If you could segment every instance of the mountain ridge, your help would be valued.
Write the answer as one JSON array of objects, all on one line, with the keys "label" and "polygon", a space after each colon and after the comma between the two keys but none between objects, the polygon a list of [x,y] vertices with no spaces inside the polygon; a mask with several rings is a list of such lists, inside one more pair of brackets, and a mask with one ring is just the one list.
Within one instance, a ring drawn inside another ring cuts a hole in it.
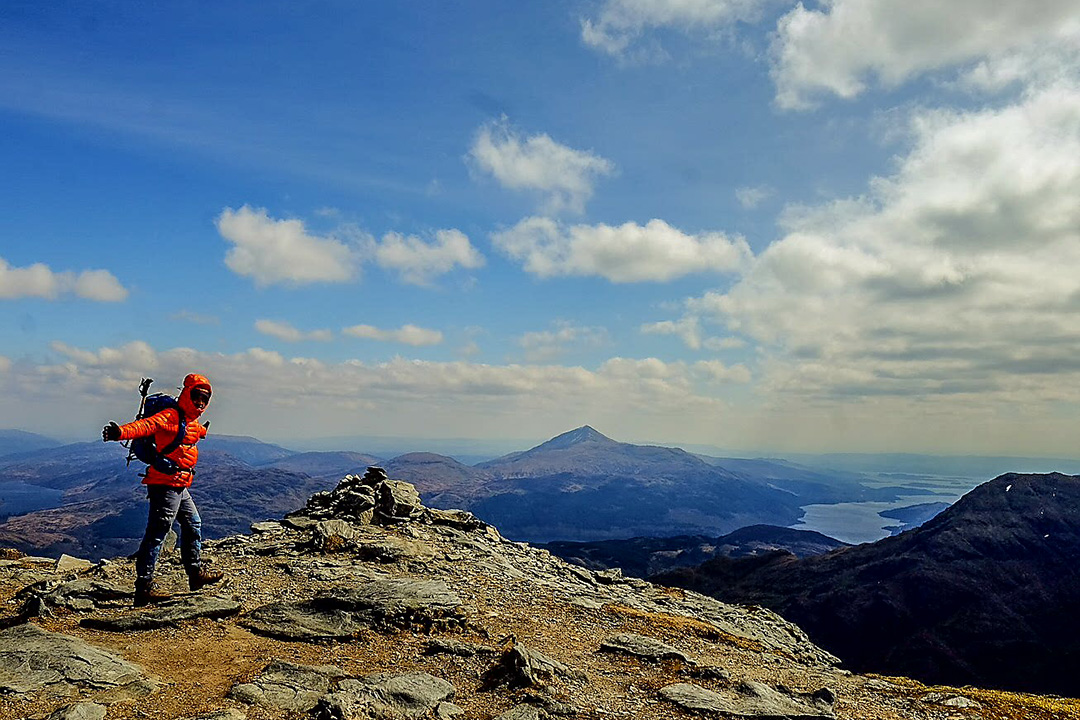
[{"label": "mountain ridge", "polygon": [[659,576],[659,581],[702,591],[729,602],[752,603],[770,607],[803,627],[813,638],[857,670],[901,674],[930,682],[968,683],[1063,694],[1076,693],[1080,662],[1080,621],[1073,610],[1080,605],[1080,571],[1075,560],[1080,553],[1080,476],[1008,473],[983,484],[920,527],[883,540],[802,559],[781,552],[748,560],[712,559],[695,570],[679,570]]}]

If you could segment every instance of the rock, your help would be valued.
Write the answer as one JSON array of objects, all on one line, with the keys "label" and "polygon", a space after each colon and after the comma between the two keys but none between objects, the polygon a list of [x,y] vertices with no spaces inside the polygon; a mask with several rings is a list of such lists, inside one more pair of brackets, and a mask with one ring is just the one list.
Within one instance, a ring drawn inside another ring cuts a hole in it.
[{"label": "rock", "polygon": [[251,531],[256,534],[261,534],[275,532],[283,529],[282,523],[275,521],[266,521],[264,522],[257,522],[251,523],[250,528]]},{"label": "rock", "polygon": [[383,674],[369,675],[361,678],[341,680],[336,691],[320,699],[314,713],[316,720],[366,720],[372,717],[393,717],[418,718],[430,712],[455,694],[453,686],[444,680],[423,672],[416,672],[399,675]]},{"label": "rock", "polygon": [[313,602],[318,607],[349,611],[377,629],[407,628],[419,626],[426,628],[449,624],[463,624],[466,618],[460,613],[461,599],[441,580],[416,580],[403,578],[376,580],[357,586],[341,586],[319,594]]},{"label": "rock", "polygon": [[319,522],[312,530],[312,545],[317,549],[323,552],[340,552],[351,548],[359,535],[358,531],[350,524],[343,520],[337,518]]},{"label": "rock", "polygon": [[185,621],[201,618],[209,618],[213,619],[229,617],[238,614],[241,609],[240,603],[219,597],[189,596],[163,603],[146,610],[130,611],[116,617],[89,617],[80,621],[80,625],[96,629],[117,632],[129,632],[149,630],[165,627],[174,627]]},{"label": "rock", "polygon": [[338,610],[317,607],[308,602],[298,603],[273,603],[259,607],[240,619],[239,624],[257,633],[278,639],[311,642],[351,639],[366,626],[355,620],[352,614]]},{"label": "rock", "polygon": [[315,708],[321,698],[331,690],[335,682],[346,677],[344,672],[334,666],[310,666],[298,665],[280,660],[273,660],[249,683],[236,684],[229,692],[228,696],[245,704],[274,707],[288,711],[306,713]]},{"label": "rock", "polygon": [[431,524],[448,526],[463,531],[476,531],[488,527],[485,523],[470,512],[462,510],[444,510],[432,508],[426,508],[422,518]]},{"label": "rock", "polygon": [[312,529],[318,524],[318,520],[303,513],[307,511],[300,511],[297,513],[290,513],[283,518],[281,522],[284,526],[294,530],[305,531]]},{"label": "rock", "polygon": [[832,703],[826,700],[832,696],[831,691],[827,694],[822,693],[804,694],[778,690],[757,682],[743,681],[733,689],[722,693],[714,692],[693,684],[682,683],[667,686],[661,689],[661,696],[688,711],[715,713],[742,718],[783,718],[787,720],[832,720],[836,717],[832,709]]},{"label": "rock", "polygon": [[672,647],[654,638],[636,634],[629,633],[617,635],[606,640],[600,646],[600,651],[623,653],[650,660],[656,661],[666,659],[675,659],[689,664],[691,661],[684,654]]},{"label": "rock", "polygon": [[464,709],[450,702],[440,702],[436,708],[434,714],[436,720],[454,720],[464,717],[465,713]]},{"label": "rock", "polygon": [[78,688],[92,689],[125,688],[131,687],[134,694],[141,694],[137,689],[146,679],[141,668],[113,654],[73,637],[43,630],[32,624],[25,624],[0,632],[0,693],[26,694],[44,689],[55,690],[62,694],[70,694]]},{"label": "rock", "polygon": [[81,702],[61,707],[49,715],[45,720],[103,720],[106,715],[106,707],[99,704],[88,702]]},{"label": "rock", "polygon": [[462,657],[471,657],[481,654],[495,654],[497,651],[493,648],[487,646],[468,643],[450,639],[435,639],[428,643],[425,653],[429,655],[446,654]]},{"label": "rock", "polygon": [[90,611],[103,606],[115,605],[120,602],[127,603],[133,594],[129,584],[105,579],[82,577],[71,581],[57,583],[49,580],[40,582],[20,590],[16,597],[30,599],[36,598],[51,607],[61,607],[81,612]]},{"label": "rock", "polygon": [[922,698],[923,702],[949,707],[979,709],[982,707],[980,703],[964,696],[955,694],[939,692],[927,694]]},{"label": "rock", "polygon": [[375,517],[385,522],[399,522],[418,518],[424,511],[420,496],[413,485],[404,481],[386,480],[376,487],[376,496]]},{"label": "rock", "polygon": [[91,561],[80,558],[76,558],[62,553],[54,565],[54,570],[61,573],[72,572],[78,572],[92,568],[95,565]]},{"label": "rock", "polygon": [[366,470],[364,475],[361,479],[362,482],[370,486],[374,486],[389,479],[387,473],[383,468],[376,466],[369,466]]},{"label": "rock", "polygon": [[520,704],[497,716],[494,720],[540,720],[540,714],[536,707],[525,704]]},{"label": "rock", "polygon": [[186,718],[183,720],[247,720],[246,714],[239,710],[234,708],[230,708],[196,716],[192,718]]},{"label": "rock", "polygon": [[513,646],[503,654],[498,664],[486,673],[486,684],[493,686],[504,684],[514,687],[536,687],[544,685],[558,676],[578,680],[585,679],[583,674],[537,651],[515,642]]}]

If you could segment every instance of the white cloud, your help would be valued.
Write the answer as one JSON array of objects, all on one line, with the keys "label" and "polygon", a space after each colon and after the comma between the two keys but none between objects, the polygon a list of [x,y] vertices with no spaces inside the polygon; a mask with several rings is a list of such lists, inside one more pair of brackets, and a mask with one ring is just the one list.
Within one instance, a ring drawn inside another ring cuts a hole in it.
[{"label": "white cloud", "polygon": [[744,366],[740,364],[729,366],[719,361],[713,360],[695,362],[692,367],[695,372],[710,381],[719,382],[749,383],[752,377],[750,371]]},{"label": "white cloud", "polygon": [[314,341],[329,341],[333,338],[331,331],[326,329],[307,331],[300,331],[288,323],[284,322],[265,319],[260,319],[255,322],[255,329],[260,333],[274,337],[287,342]]},{"label": "white cloud", "polygon": [[439,331],[422,328],[411,324],[407,324],[396,330],[381,329],[374,326],[362,324],[343,328],[342,333],[355,337],[380,341],[399,343],[416,347],[437,345],[443,341],[443,334]]},{"label": "white cloud", "polygon": [[233,245],[226,254],[226,265],[237,274],[253,278],[258,286],[278,284],[298,285],[316,283],[344,282],[353,278],[358,268],[358,259],[354,250],[334,237],[321,237],[309,234],[300,220],[276,220],[269,217],[265,209],[254,209],[246,205],[237,210],[225,208],[216,220],[217,228],[222,237]]},{"label": "white cloud", "polygon": [[603,224],[564,226],[549,218],[531,217],[521,221],[511,229],[491,235],[494,244],[514,260],[523,261],[525,271],[544,278],[558,276],[601,276],[615,283],[666,281],[696,272],[729,272],[738,269],[751,253],[742,237],[730,238],[722,233],[687,234],[658,219],[651,220],[644,226],[629,222],[617,227]]},{"label": "white cloud", "polygon": [[576,326],[567,322],[558,322],[554,330],[525,332],[519,339],[518,343],[525,353],[526,360],[533,363],[550,361],[566,353],[569,346],[574,345],[587,348],[598,348],[609,342],[609,334],[605,328]]},{"label": "white cloud", "polygon": [[776,3],[772,0],[604,0],[595,19],[587,18],[581,21],[581,40],[589,46],[617,57],[623,57],[629,49],[647,30],[657,28],[672,28],[684,31],[710,31],[733,24],[738,21],[751,22],[759,18],[763,8]]},{"label": "white cloud", "polygon": [[801,3],[779,21],[773,52],[778,105],[788,108],[806,108],[816,96],[826,93],[849,99],[864,91],[871,76],[886,87],[893,87],[917,75],[945,68],[961,66],[1001,55],[1025,46],[1037,48],[1053,45],[1076,32],[1080,23],[1080,8],[1074,0],[1045,0],[1035,3],[1024,0],[953,0],[949,2],[912,2],[905,0],[835,0],[809,11]]},{"label": "white cloud", "polygon": [[37,263],[23,268],[13,267],[0,257],[0,299],[15,299],[31,297],[53,300],[69,295],[100,302],[118,302],[127,299],[128,290],[123,287],[115,276],[105,270],[85,270],[78,273],[71,271],[55,272],[43,263]]},{"label": "white cloud", "polygon": [[405,282],[418,285],[428,285],[433,277],[450,272],[457,266],[469,269],[483,267],[485,258],[474,248],[465,234],[455,229],[445,229],[436,231],[433,242],[427,242],[416,236],[406,236],[395,232],[387,233],[375,247],[374,251],[376,263],[382,268],[398,271]]},{"label": "white cloud", "polygon": [[710,293],[689,304],[690,315],[707,317],[761,343],[766,351],[763,392],[838,398],[893,396],[924,399],[937,395],[1040,403],[1058,397],[1080,370],[1080,194],[1080,86],[1064,83],[1029,91],[1015,105],[965,112],[920,110],[911,117],[912,147],[892,176],[873,179],[867,197],[788,215],[788,234],[761,254],[731,291]]},{"label": "white cloud", "polygon": [[753,209],[759,206],[765,200],[772,196],[773,192],[772,188],[765,186],[756,186],[754,187],[743,187],[736,189],[735,194],[738,201],[744,209]]},{"label": "white cloud", "polygon": [[686,316],[677,321],[663,321],[645,324],[640,327],[640,331],[646,334],[673,335],[681,339],[689,349],[701,349],[702,341],[699,318],[695,316]]},{"label": "white cloud", "polygon": [[494,176],[501,185],[511,189],[537,192],[544,198],[543,207],[546,213],[556,213],[567,210],[579,213],[583,211],[585,202],[592,196],[594,183],[598,177],[612,174],[616,168],[612,162],[590,152],[577,150],[558,143],[545,134],[522,137],[504,118],[500,121],[486,124],[478,130],[468,156],[477,168]]}]

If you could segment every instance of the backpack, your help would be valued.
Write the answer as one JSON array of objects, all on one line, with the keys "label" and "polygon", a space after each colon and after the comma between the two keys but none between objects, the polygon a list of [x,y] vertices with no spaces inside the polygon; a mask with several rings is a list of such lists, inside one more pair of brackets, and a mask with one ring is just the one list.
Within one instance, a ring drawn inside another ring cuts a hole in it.
[{"label": "backpack", "polygon": [[183,412],[179,407],[177,398],[165,393],[156,393],[145,397],[135,420],[147,418],[169,408],[175,408],[179,417],[179,426],[177,436],[165,448],[157,449],[153,436],[136,438],[131,441],[129,447],[128,464],[133,459],[137,459],[162,473],[171,475],[177,473],[179,469],[175,462],[166,457],[180,445],[186,433],[186,419]]}]

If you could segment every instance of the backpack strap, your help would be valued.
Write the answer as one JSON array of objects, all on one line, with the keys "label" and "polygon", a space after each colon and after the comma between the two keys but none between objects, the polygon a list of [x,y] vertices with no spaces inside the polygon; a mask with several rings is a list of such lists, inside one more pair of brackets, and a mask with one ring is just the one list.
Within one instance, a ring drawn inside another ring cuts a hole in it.
[{"label": "backpack strap", "polygon": [[167,456],[179,447],[186,433],[186,419],[183,410],[177,405],[176,410],[178,414],[178,431],[176,437],[165,447],[158,451],[162,457]]},{"label": "backpack strap", "polygon": [[168,475],[174,475],[178,473],[180,469],[175,462],[166,456],[179,447],[186,433],[186,419],[184,413],[181,408],[177,405],[176,410],[178,414],[178,431],[176,437],[164,448],[157,451],[157,456],[151,464],[158,471]]}]

